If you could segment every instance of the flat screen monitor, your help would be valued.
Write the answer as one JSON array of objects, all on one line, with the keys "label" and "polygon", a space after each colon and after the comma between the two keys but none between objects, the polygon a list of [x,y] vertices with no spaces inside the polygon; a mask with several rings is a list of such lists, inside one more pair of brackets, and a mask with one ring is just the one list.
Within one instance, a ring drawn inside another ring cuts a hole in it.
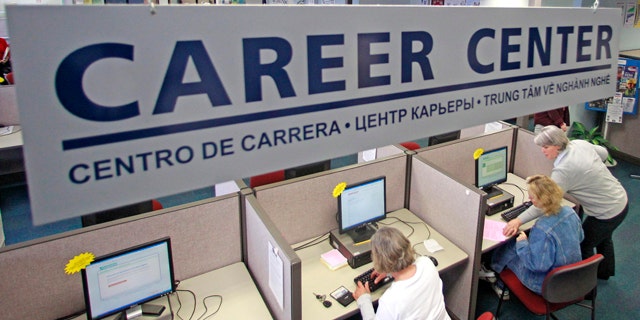
[{"label": "flat screen monitor", "polygon": [[353,239],[354,243],[358,243],[368,240],[376,230],[371,224],[386,217],[386,179],[384,176],[347,186],[338,199],[338,210],[339,232],[348,234]]},{"label": "flat screen monitor", "polygon": [[[144,303],[173,292],[175,288],[170,239],[167,237],[106,255],[97,258],[82,270],[83,285],[87,315],[87,320],[100,319],[117,313],[126,314],[125,319],[129,319],[144,312]],[[156,309],[151,306],[147,309]]]},{"label": "flat screen monitor", "polygon": [[456,130],[458,131],[454,131],[437,135],[429,137],[428,142],[428,146],[431,146],[447,142],[456,140],[460,138],[460,130]]},{"label": "flat screen monitor", "polygon": [[495,186],[506,181],[507,179],[508,151],[507,146],[506,146],[483,152],[475,161],[475,169],[476,173],[475,178],[475,186],[489,194],[489,199],[503,193],[498,189]]}]

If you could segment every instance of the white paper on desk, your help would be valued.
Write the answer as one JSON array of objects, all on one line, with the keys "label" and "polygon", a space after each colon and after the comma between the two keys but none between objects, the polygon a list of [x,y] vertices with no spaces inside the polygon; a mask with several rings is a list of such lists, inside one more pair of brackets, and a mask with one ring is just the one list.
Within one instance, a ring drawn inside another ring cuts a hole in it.
[{"label": "white paper on desk", "polygon": [[434,239],[426,239],[428,240],[424,240],[424,245],[427,250],[432,253],[436,253],[435,252],[445,249]]},{"label": "white paper on desk", "polygon": [[277,301],[281,309],[284,309],[283,304],[283,291],[284,287],[283,278],[283,263],[282,259],[278,256],[278,250],[268,241],[268,245],[269,267],[269,286]]},{"label": "white paper on desk", "polygon": [[483,238],[489,240],[498,241],[496,242],[501,242],[507,239],[507,237],[503,235],[503,230],[506,224],[506,222],[490,220],[489,219],[485,219],[483,234]]},{"label": "white paper on desk", "polygon": [[13,132],[13,126],[6,126],[8,127],[4,127],[0,128],[0,135],[4,135],[9,134]]}]

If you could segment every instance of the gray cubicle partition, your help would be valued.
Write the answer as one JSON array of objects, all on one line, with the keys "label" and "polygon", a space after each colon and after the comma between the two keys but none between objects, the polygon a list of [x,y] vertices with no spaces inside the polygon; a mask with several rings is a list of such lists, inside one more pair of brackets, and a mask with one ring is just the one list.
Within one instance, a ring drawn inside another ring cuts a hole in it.
[{"label": "gray cubicle partition", "polygon": [[1,249],[0,254],[0,308],[3,319],[14,319],[47,320],[60,318],[85,309],[80,272],[70,275],[65,274],[65,267],[69,260],[82,252],[90,252],[98,256],[167,236],[171,237],[171,242],[176,280],[186,279],[242,260],[240,213],[240,194],[233,194],[157,211],[52,236]]},{"label": "gray cubicle partition", "polygon": [[460,139],[464,139],[489,133],[496,129],[500,130],[509,128],[513,128],[515,126],[503,121],[498,121],[492,123],[480,125],[462,129],[460,135]]},{"label": "gray cubicle partition", "polygon": [[[404,154],[404,149],[398,145],[389,145],[385,146],[372,149],[368,151],[374,150],[375,154],[374,159],[378,159],[394,155]],[[358,154],[358,163],[369,161],[369,159],[365,160],[365,151],[360,151]]]},{"label": "gray cubicle partition", "polygon": [[294,179],[255,188],[256,197],[268,216],[290,245],[324,234],[337,227],[336,215],[338,210],[337,201],[332,194],[335,186],[342,182],[349,184],[358,182],[381,176],[386,176],[387,208],[388,212],[404,208],[406,184],[407,155],[403,154],[397,155],[364,163],[348,166]]},{"label": "gray cubicle partition", "polygon": [[11,85],[9,86],[0,86],[0,124],[7,125],[19,125],[19,118],[17,104],[15,86]]},{"label": "gray cubicle partition", "polygon": [[534,141],[535,134],[530,131],[518,128],[516,140],[515,154],[513,164],[513,173],[520,177],[527,177],[536,174],[541,174],[550,175],[553,167],[553,160],[546,159],[539,146],[535,145]]},{"label": "gray cubicle partition", "polygon": [[419,150],[418,155],[422,158],[428,160],[457,179],[465,183],[472,185],[474,184],[475,168],[473,155],[475,150],[479,148],[488,150],[504,146],[508,146],[509,150],[509,164],[508,171],[511,172],[512,155],[514,143],[516,127],[506,127],[501,130],[481,135],[459,140],[454,143],[445,144]]},{"label": "gray cubicle partition", "polygon": [[444,284],[445,301],[448,309],[460,319],[474,319],[475,311],[477,284],[477,275],[475,271],[479,269],[482,238],[482,231],[484,227],[484,208],[479,190],[451,176],[442,169],[416,155],[412,158],[408,209],[438,231],[466,253],[469,257],[469,261],[460,266],[456,267],[456,271],[451,271],[440,274]]},{"label": "gray cubicle partition", "polygon": [[[244,230],[246,251],[244,260],[273,316],[277,319],[295,320],[302,318],[301,283],[301,260],[280,234],[261,207],[254,195],[243,193],[244,199]],[[270,283],[270,263],[274,257],[282,261],[283,269],[282,281],[280,285],[283,290],[282,301],[275,295]]]}]

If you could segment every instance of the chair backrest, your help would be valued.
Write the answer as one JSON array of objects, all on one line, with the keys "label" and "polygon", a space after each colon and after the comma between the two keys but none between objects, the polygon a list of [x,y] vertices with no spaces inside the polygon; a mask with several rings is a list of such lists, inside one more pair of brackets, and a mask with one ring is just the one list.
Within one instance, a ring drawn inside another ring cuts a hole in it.
[{"label": "chair backrest", "polygon": [[494,314],[489,311],[487,311],[480,315],[476,320],[495,320]]},{"label": "chair backrest", "polygon": [[400,143],[402,146],[409,150],[415,150],[420,149],[420,145],[418,143],[411,141],[407,141],[409,142],[404,142]]},{"label": "chair backrest", "polygon": [[156,199],[153,199],[151,200],[152,204],[152,210],[155,211],[155,210],[159,210],[163,209],[163,205]]},{"label": "chair backrest", "polygon": [[264,174],[253,176],[250,179],[250,187],[252,188],[263,185],[277,182],[282,181],[285,179],[285,170],[280,170],[276,171]]},{"label": "chair backrest", "polygon": [[542,287],[542,296],[549,302],[554,303],[558,303],[574,301],[583,297],[592,291],[597,285],[597,272],[599,263],[604,259],[601,253],[575,263],[553,269],[547,275],[544,280]]}]

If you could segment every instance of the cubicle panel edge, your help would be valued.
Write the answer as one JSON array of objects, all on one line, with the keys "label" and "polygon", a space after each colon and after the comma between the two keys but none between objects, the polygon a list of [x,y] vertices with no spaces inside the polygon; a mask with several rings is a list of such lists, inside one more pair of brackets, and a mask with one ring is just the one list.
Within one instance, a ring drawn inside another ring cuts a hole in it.
[{"label": "cubicle panel edge", "polygon": [[409,190],[410,196],[409,208],[412,212],[438,231],[466,253],[469,257],[469,261],[462,266],[456,267],[457,272],[446,272],[441,275],[444,284],[445,300],[449,309],[461,319],[471,318],[475,311],[477,284],[477,271],[480,261],[482,237],[482,232],[484,225],[483,196],[478,189],[457,179],[427,160],[414,156],[411,163],[411,185]]},{"label": "cubicle panel edge", "polygon": [[[245,235],[245,244],[246,248],[244,260],[271,313],[274,318],[295,320],[302,318],[301,283],[301,260],[290,246],[284,239],[261,207],[254,195],[245,194],[243,215]],[[276,256],[283,261],[283,285],[282,309],[276,296],[270,287],[270,273],[272,259]],[[273,251],[269,252],[269,243],[274,247]],[[275,256],[270,257],[271,253]]]},{"label": "cubicle panel edge", "polygon": [[511,127],[506,127],[501,130],[481,135],[458,140],[454,143],[438,145],[421,150],[417,153],[421,158],[426,159],[444,170],[457,179],[468,184],[473,185],[475,181],[475,168],[473,154],[479,148],[489,150],[504,146],[508,146],[509,150],[508,159],[510,169],[512,160],[511,153],[514,143],[515,128]]},{"label": "cubicle panel edge", "polygon": [[239,194],[213,198],[170,209],[142,214],[138,216],[102,224],[32,241],[22,246],[11,246],[0,250],[0,284],[3,295],[0,303],[3,319],[18,319],[45,320],[64,317],[85,309],[80,273],[68,275],[64,272],[66,264],[75,256],[84,252],[90,252],[98,256],[167,236],[171,237],[173,262],[176,280],[186,279],[242,260],[240,226],[240,205]]},{"label": "cubicle panel edge", "polygon": [[325,234],[338,227],[336,216],[338,208],[336,199],[332,194],[335,186],[342,182],[349,184],[367,180],[379,176],[386,176],[387,206],[387,212],[391,212],[399,209],[404,208],[406,173],[406,154],[401,154],[381,159],[330,170],[312,175],[268,185],[258,187],[254,189],[256,197],[262,207],[290,245]]}]

